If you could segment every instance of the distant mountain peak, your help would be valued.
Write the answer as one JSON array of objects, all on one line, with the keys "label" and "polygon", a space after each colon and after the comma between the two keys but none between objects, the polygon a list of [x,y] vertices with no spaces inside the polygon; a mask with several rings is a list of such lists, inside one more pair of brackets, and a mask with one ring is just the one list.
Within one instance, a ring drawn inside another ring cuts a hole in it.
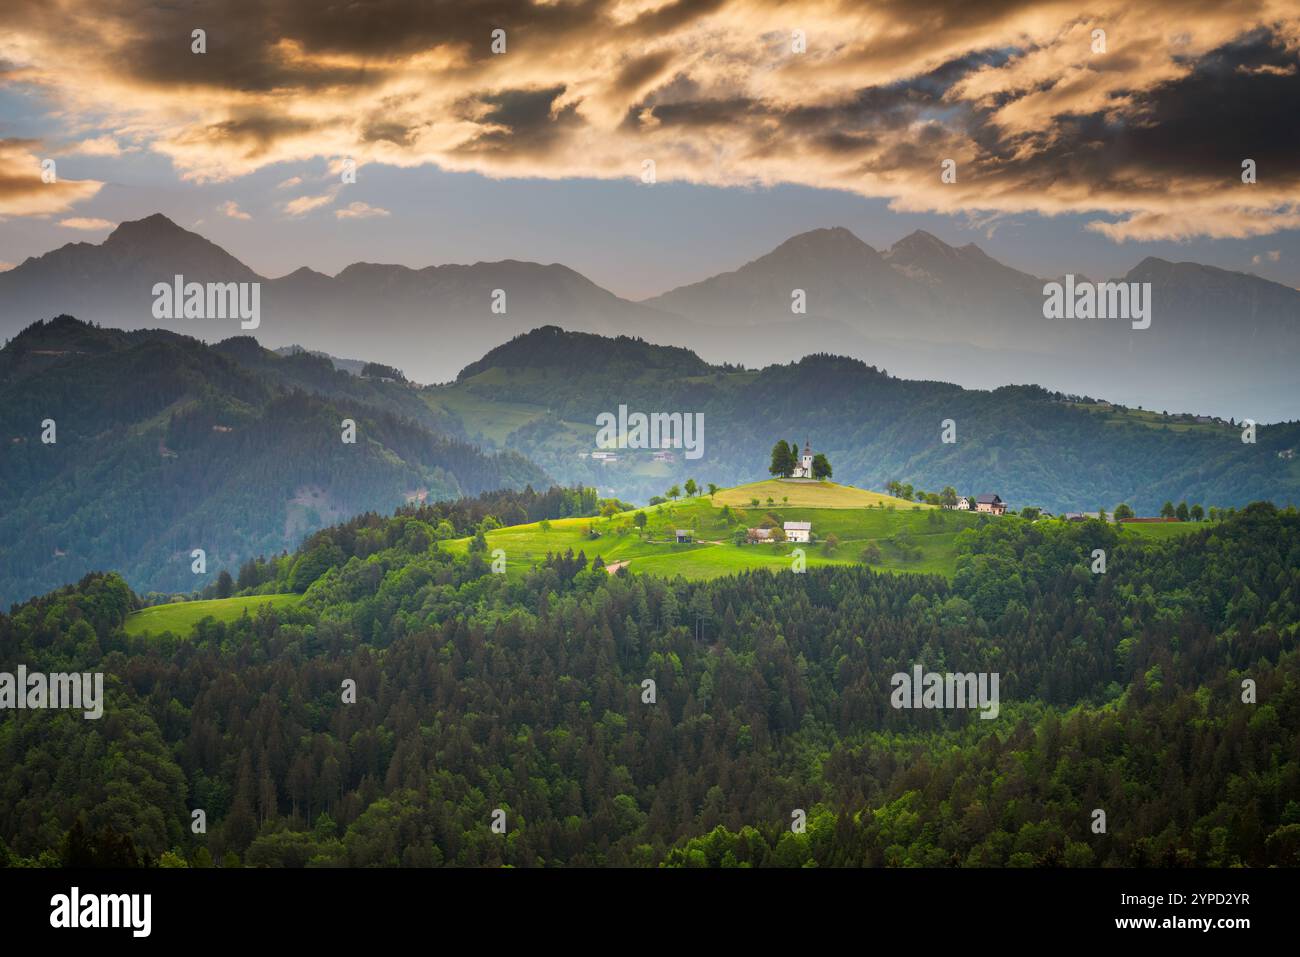
[{"label": "distant mountain peak", "polygon": [[917,229],[896,242],[888,251],[886,258],[893,259],[905,259],[912,261],[923,258],[954,258],[959,256],[966,247],[961,250],[946,243],[928,231]]},{"label": "distant mountain peak", "polygon": [[155,213],[138,220],[122,221],[104,241],[104,245],[138,244],[172,239],[180,235],[197,236],[180,226],[163,214]]},{"label": "distant mountain peak", "polygon": [[770,255],[775,255],[792,251],[818,251],[826,249],[844,249],[876,251],[847,228],[840,226],[811,229],[794,235],[775,248]]}]

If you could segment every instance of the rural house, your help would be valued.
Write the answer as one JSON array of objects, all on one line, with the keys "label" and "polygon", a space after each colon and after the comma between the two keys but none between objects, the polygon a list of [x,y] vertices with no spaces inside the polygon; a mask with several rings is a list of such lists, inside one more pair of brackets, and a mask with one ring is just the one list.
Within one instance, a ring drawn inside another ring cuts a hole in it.
[{"label": "rural house", "polygon": [[978,496],[976,500],[976,509],[978,512],[991,513],[997,515],[1005,514],[1006,506],[997,494],[986,493]]},{"label": "rural house", "polygon": [[773,528],[756,527],[747,529],[747,540],[750,542],[773,542]]},{"label": "rural house", "polygon": [[678,543],[692,543],[692,531],[688,529],[677,529],[675,533],[676,541]]},{"label": "rural house", "polygon": [[810,542],[811,534],[811,522],[785,522],[783,527],[788,541],[792,542],[805,543]]}]

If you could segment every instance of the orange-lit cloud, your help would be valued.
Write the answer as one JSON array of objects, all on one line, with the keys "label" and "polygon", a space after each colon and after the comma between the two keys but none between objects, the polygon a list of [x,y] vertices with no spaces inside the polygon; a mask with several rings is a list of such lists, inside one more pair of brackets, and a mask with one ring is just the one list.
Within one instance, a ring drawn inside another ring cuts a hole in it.
[{"label": "orange-lit cloud", "polygon": [[229,218],[246,221],[252,219],[252,215],[240,209],[237,202],[231,200],[223,202],[219,208],[219,211]]},{"label": "orange-lit cloud", "polygon": [[86,231],[99,231],[111,229],[115,224],[107,220],[100,218],[72,217],[59,220],[57,224],[61,227]]},{"label": "orange-lit cloud", "polygon": [[390,210],[379,207],[375,207],[361,201],[354,201],[344,208],[336,210],[334,214],[337,219],[359,219],[391,216]]},{"label": "orange-lit cloud", "polygon": [[97,194],[103,185],[99,182],[66,180],[59,177],[57,159],[37,156],[38,143],[28,140],[0,140],[0,217],[17,216],[45,216],[67,212],[74,204]]},{"label": "orange-lit cloud", "polygon": [[[0,81],[40,88],[70,121],[97,121],[170,158],[184,178],[197,182],[229,180],[270,165],[321,159],[408,167],[428,164],[491,176],[637,178],[646,159],[654,159],[657,178],[720,185],[798,183],[888,198],[898,210],[992,216],[1022,213],[1096,215],[1091,229],[1117,240],[1256,235],[1298,225],[1300,134],[1290,116],[1300,95],[1300,11],[1292,0],[1240,0],[1234,3],[1098,0],[1081,13],[1077,2],[932,0],[780,2],[773,0],[503,0],[492,5],[398,0],[324,6],[314,0],[146,6],[121,0],[89,5],[71,0],[11,0],[0,14],[0,58],[12,65]],[[284,211],[297,216],[332,204],[335,192],[289,200]],[[207,30],[207,53],[190,52],[194,28]],[[1258,163],[1258,181],[1241,182],[1241,160]],[[941,181],[942,161],[955,161],[956,182]],[[504,30],[504,52],[493,52],[493,30]]]}]

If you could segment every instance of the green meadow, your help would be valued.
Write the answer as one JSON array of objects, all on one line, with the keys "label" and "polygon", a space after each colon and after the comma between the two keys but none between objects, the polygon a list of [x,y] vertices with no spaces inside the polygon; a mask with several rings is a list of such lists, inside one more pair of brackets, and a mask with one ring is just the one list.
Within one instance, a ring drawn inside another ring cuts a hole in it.
[{"label": "green meadow", "polygon": [[127,634],[133,636],[170,631],[178,635],[188,634],[199,621],[210,617],[221,622],[235,621],[245,613],[255,616],[259,607],[266,605],[279,609],[297,604],[303,597],[299,594],[275,594],[173,603],[148,607],[128,616],[124,626]]},{"label": "green meadow", "polygon": [[1144,539],[1156,541],[1162,541],[1182,536],[1208,527],[1210,523],[1204,521],[1200,522],[1131,523],[1120,523],[1121,534],[1126,536],[1131,534]]},{"label": "green meadow", "polygon": [[[952,575],[956,564],[955,534],[981,520],[973,514],[940,510],[833,483],[814,485],[768,481],[717,492],[712,502],[707,495],[604,517],[562,519],[496,529],[485,534],[490,552],[500,548],[505,554],[507,572],[523,572],[551,553],[582,552],[591,560],[599,556],[607,565],[626,562],[628,571],[703,580],[756,568],[790,569],[795,548],[802,548],[808,566],[864,563],[864,551],[873,544],[880,554],[869,565],[882,570]],[[811,521],[815,542],[803,545],[780,543],[735,544],[737,530],[766,525],[780,526],[787,521]],[[444,543],[451,552],[465,553],[469,538]],[[676,543],[678,529],[691,532],[691,543]],[[639,512],[646,516],[645,526],[639,529],[634,519]],[[730,502],[751,503],[755,497],[762,502],[759,507],[734,505]],[[825,542],[832,534],[839,543],[828,552]],[[797,501],[826,503],[826,507],[790,504]]]}]

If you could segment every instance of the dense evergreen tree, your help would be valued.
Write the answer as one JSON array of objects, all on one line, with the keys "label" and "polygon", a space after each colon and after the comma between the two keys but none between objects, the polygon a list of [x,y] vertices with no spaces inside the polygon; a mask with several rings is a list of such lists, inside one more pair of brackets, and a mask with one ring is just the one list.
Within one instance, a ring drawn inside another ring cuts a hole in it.
[{"label": "dense evergreen tree", "polygon": [[[314,535],[296,555],[257,561],[247,577],[306,584],[300,606],[196,626],[192,635],[129,637],[121,626],[136,601],[119,575],[97,573],[0,616],[0,670],[105,671],[107,703],[100,722],[61,710],[7,712],[0,720],[0,840],[10,863],[242,863],[261,866],[656,864],[695,866],[979,865],[1010,866],[1298,865],[1300,814],[1300,515],[1259,503],[1172,541],[1151,542],[1102,521],[1029,523],[1012,517],[961,532],[956,576],[886,575],[851,566],[811,568],[803,575],[754,572],[701,583],[608,572],[576,553],[553,554],[523,575],[493,575],[479,554],[457,557],[440,546],[434,521],[445,506],[418,506],[392,517],[365,516]],[[920,664],[929,669],[1000,674],[1000,716],[983,721],[975,711],[891,707],[891,676]],[[1108,550],[1107,574],[1089,572],[1092,549]],[[1108,833],[1090,833],[1091,810],[1107,809]],[[191,809],[206,810],[208,834],[190,833]],[[807,832],[790,833],[791,809],[808,810]],[[494,808],[506,811],[507,834],[490,831]],[[342,703],[343,679],[356,681],[356,703]],[[642,698],[646,678],[658,688],[653,705]],[[445,508],[460,521],[473,509]]]}]

